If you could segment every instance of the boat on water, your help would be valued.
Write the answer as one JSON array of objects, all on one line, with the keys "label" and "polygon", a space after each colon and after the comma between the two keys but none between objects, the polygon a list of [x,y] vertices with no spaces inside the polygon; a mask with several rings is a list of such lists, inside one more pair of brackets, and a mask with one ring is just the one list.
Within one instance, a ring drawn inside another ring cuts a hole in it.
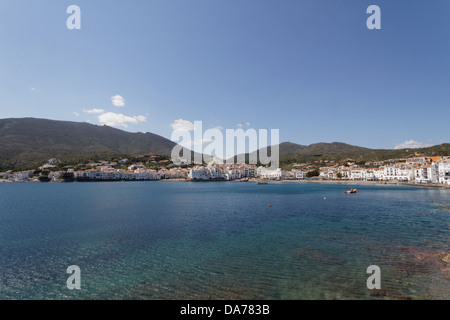
[{"label": "boat on water", "polygon": [[347,194],[357,193],[357,189],[346,189],[345,192]]},{"label": "boat on water", "polygon": [[258,184],[262,184],[260,185],[267,184],[268,184],[268,181],[266,180],[260,180],[256,183]]}]

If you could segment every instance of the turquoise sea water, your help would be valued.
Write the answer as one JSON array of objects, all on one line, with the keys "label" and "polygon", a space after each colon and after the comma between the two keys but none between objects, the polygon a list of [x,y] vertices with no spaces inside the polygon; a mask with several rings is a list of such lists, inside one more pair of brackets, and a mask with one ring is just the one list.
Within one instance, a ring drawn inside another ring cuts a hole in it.
[{"label": "turquoise sea water", "polygon": [[[304,183],[272,183],[268,184],[211,182],[204,183],[170,182],[115,182],[107,183],[0,183],[0,299],[450,299],[449,267],[436,255],[449,252],[450,228],[450,190],[397,186],[358,186],[358,194],[345,195],[343,185]],[[367,268],[377,264],[381,270],[382,289],[375,292],[366,288]],[[70,290],[66,287],[67,267],[75,264],[81,268],[81,290]]]}]

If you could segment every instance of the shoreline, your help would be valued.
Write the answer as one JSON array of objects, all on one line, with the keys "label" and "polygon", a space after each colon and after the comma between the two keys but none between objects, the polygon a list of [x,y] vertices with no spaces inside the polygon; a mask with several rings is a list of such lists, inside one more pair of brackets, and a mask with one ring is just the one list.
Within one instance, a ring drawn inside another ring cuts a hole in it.
[{"label": "shoreline", "polygon": [[[369,185],[392,186],[410,186],[427,188],[431,188],[450,189],[450,186],[441,184],[420,184],[401,182],[379,181],[368,181],[360,180],[362,181],[348,180],[268,180],[268,184],[281,183],[303,183],[328,184],[355,185]],[[258,182],[258,179],[251,179],[248,181],[240,181],[239,179],[230,181],[220,180],[203,180],[205,181],[179,178],[177,179],[146,180],[136,181],[125,181],[121,180],[115,181],[77,181],[69,182],[59,181],[41,182],[37,180],[23,181],[15,181],[0,179],[0,183],[53,183],[94,182],[164,182],[212,182],[237,182],[244,183],[248,182],[252,183]]]},{"label": "shoreline", "polygon": [[392,186],[408,186],[428,188],[433,188],[450,189],[450,185],[435,184],[429,183],[431,184],[420,184],[400,182],[376,181],[368,181],[360,180],[362,181],[346,180],[280,180],[280,182],[297,183],[308,183],[331,184],[354,185],[369,185]]}]

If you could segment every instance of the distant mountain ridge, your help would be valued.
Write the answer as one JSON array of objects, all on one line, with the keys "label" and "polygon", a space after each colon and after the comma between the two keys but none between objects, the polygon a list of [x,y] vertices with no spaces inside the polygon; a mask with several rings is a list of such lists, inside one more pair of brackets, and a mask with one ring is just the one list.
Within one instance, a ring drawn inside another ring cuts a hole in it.
[{"label": "distant mountain ridge", "polygon": [[[306,146],[289,142],[279,143],[280,164],[287,165],[297,163],[309,163],[320,160],[339,161],[350,159],[360,162],[373,162],[407,157],[421,154],[429,156],[450,156],[450,144],[443,144],[425,148],[413,149],[373,149],[350,145],[345,143],[338,142],[328,143],[317,143]],[[270,156],[272,147],[267,147],[253,152],[252,157],[256,153],[259,159],[259,154],[263,149]],[[246,162],[249,158],[249,154],[245,154]],[[233,160],[238,160],[236,155]]]},{"label": "distant mountain ridge", "polygon": [[172,149],[176,144],[168,139],[152,133],[132,133],[106,126],[100,126],[87,123],[30,118],[11,119],[0,119],[0,171],[8,169],[31,168],[41,164],[51,158],[74,158],[82,160],[87,160],[104,156],[153,154],[170,156]]},{"label": "distant mountain ridge", "polygon": [[[132,133],[107,126],[100,126],[87,123],[30,118],[11,118],[9,119],[0,119],[0,171],[29,169],[36,168],[51,158],[56,158],[73,163],[81,163],[85,161],[92,161],[115,157],[137,155],[157,155],[170,156],[176,143],[161,136],[151,133]],[[417,154],[422,154],[430,156],[450,156],[450,144],[444,144],[426,148],[394,150],[384,149],[371,149],[338,142],[328,143],[317,143],[306,146],[288,142],[279,144],[280,162],[282,166],[298,163],[309,163],[320,160],[341,161],[349,158],[358,161],[378,161],[411,156]],[[270,156],[271,147],[268,147],[267,151]],[[247,161],[250,155],[245,154]],[[259,155],[260,150],[254,151]]]}]

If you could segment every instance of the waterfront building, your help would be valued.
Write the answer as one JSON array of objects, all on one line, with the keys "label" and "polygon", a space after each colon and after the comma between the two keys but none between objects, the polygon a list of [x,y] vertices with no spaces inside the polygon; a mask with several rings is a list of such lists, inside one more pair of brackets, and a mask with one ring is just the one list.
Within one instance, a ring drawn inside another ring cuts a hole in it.
[{"label": "waterfront building", "polygon": [[413,176],[413,172],[410,167],[400,165],[400,166],[396,165],[398,166],[386,166],[384,169],[384,176],[383,180],[390,181],[394,181],[392,180],[407,182],[412,180]]},{"label": "waterfront building", "polygon": [[272,169],[265,167],[259,167],[257,170],[257,176],[263,179],[268,179],[272,180],[281,179],[282,177],[282,172],[281,168],[273,169]]},{"label": "waterfront building", "polygon": [[307,177],[307,172],[306,172],[299,170],[294,170],[295,178],[300,180],[308,178]]},{"label": "waterfront building", "polygon": [[439,166],[435,165],[425,165],[427,166],[422,166],[414,170],[415,182],[418,183],[437,183],[439,180]]},{"label": "waterfront building", "polygon": [[439,183],[444,184],[446,184],[450,185],[450,162],[440,162],[438,167],[439,177]]}]

